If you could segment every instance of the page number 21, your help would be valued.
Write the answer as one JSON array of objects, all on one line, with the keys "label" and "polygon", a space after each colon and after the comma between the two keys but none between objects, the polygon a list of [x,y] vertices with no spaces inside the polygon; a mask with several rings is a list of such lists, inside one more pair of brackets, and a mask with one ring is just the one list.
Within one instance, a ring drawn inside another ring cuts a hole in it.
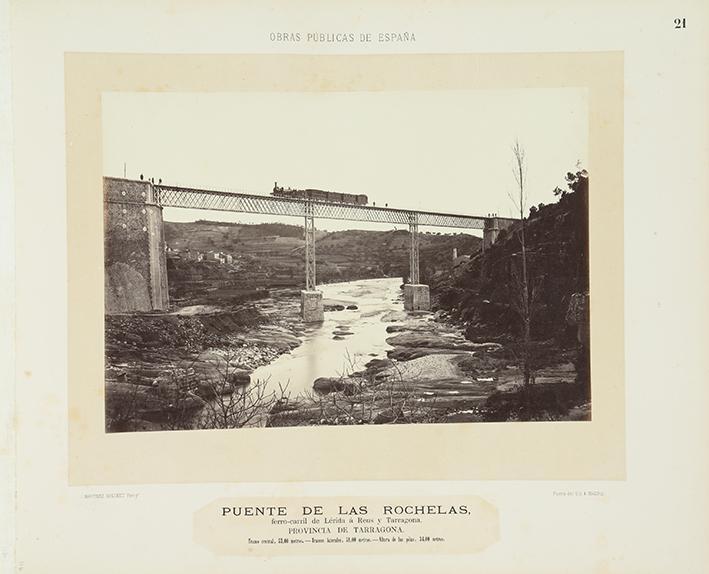
[{"label": "page number 21", "polygon": [[677,29],[682,29],[686,28],[686,19],[684,18],[675,18],[674,21],[674,28]]}]

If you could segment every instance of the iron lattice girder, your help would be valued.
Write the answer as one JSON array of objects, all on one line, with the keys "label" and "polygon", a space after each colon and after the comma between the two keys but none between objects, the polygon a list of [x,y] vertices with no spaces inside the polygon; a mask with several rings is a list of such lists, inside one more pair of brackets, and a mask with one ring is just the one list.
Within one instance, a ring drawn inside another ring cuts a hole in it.
[{"label": "iron lattice girder", "polygon": [[409,282],[412,284],[419,284],[420,280],[419,275],[419,234],[417,213],[411,213],[409,219],[410,247],[410,278]]},{"label": "iron lattice girder", "polygon": [[312,202],[306,205],[306,211],[309,215],[305,216],[304,236],[305,240],[305,260],[306,282],[306,291],[314,291],[316,287],[316,271],[315,248],[315,228],[314,219],[311,214],[312,212]]},{"label": "iron lattice girder", "polygon": [[418,226],[430,226],[475,229],[484,229],[486,217],[396,209],[339,203],[312,201],[312,214],[308,213],[308,201],[286,198],[160,185],[155,185],[154,189],[157,203],[165,207],[173,207],[299,217],[311,216],[315,218],[397,224],[406,225],[410,224],[412,214],[416,214]]}]

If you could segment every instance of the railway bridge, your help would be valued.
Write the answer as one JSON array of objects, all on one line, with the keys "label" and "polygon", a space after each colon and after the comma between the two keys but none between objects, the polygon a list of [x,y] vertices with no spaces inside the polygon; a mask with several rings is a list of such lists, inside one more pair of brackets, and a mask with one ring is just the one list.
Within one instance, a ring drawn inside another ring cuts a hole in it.
[{"label": "railway bridge", "polygon": [[494,243],[500,231],[514,223],[515,219],[399,209],[394,208],[238,193],[151,183],[147,181],[104,177],[106,255],[107,313],[144,310],[166,310],[169,304],[162,213],[162,207],[170,207],[296,217],[303,221],[305,233],[305,287],[301,294],[301,309],[304,322],[317,322],[323,319],[322,293],[316,289],[315,219],[341,220],[406,225],[410,234],[410,278],[404,289],[405,309],[410,310],[428,310],[430,306],[429,286],[419,283],[419,228],[426,226],[483,230],[483,249]]}]

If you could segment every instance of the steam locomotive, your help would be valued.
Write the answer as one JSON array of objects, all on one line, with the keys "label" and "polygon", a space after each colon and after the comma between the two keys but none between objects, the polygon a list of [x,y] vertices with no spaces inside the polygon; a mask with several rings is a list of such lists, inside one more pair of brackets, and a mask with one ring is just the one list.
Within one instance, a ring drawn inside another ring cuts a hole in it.
[{"label": "steam locomotive", "polygon": [[368,205],[368,199],[367,195],[361,194],[358,195],[345,193],[324,191],[316,189],[307,189],[301,190],[289,188],[279,187],[275,181],[272,195],[278,197],[315,200],[316,201],[331,202],[352,204],[359,205]]}]

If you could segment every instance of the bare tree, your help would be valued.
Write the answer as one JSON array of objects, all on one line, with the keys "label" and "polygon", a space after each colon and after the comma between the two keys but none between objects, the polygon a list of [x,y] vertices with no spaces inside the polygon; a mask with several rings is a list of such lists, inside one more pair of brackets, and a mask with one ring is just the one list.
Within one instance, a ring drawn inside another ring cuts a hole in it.
[{"label": "bare tree", "polygon": [[263,425],[267,419],[271,409],[278,401],[274,391],[268,392],[268,380],[257,380],[252,383],[228,392],[218,383],[211,381],[207,382],[207,388],[211,389],[211,399],[203,399],[203,408],[198,417],[198,428],[211,429],[229,429]]},{"label": "bare tree", "polygon": [[513,164],[513,174],[517,185],[514,193],[508,194],[515,207],[515,211],[519,212],[520,224],[516,234],[520,243],[521,249],[520,257],[521,262],[519,270],[513,266],[512,271],[513,284],[511,306],[519,317],[522,324],[522,351],[521,364],[523,372],[525,387],[533,381],[531,338],[531,327],[533,312],[537,302],[538,283],[530,288],[530,284],[527,255],[525,214],[527,210],[527,169],[525,149],[516,141],[512,148],[514,157]]},{"label": "bare tree", "polygon": [[180,430],[191,429],[194,424],[194,417],[201,403],[199,397],[195,394],[199,387],[194,370],[196,359],[184,366],[173,365],[165,377],[166,384],[158,385],[158,390],[163,399],[169,401],[164,413],[165,418],[164,427],[170,430]]},{"label": "bare tree", "polygon": [[289,398],[287,387],[279,384],[278,391],[272,390],[268,380],[258,380],[245,384],[237,384],[235,376],[239,368],[235,355],[228,351],[223,358],[214,361],[214,370],[200,380],[199,389],[194,395],[203,405],[196,419],[196,428],[227,429],[262,425],[266,423],[272,410],[276,406],[281,409],[288,404]]}]

